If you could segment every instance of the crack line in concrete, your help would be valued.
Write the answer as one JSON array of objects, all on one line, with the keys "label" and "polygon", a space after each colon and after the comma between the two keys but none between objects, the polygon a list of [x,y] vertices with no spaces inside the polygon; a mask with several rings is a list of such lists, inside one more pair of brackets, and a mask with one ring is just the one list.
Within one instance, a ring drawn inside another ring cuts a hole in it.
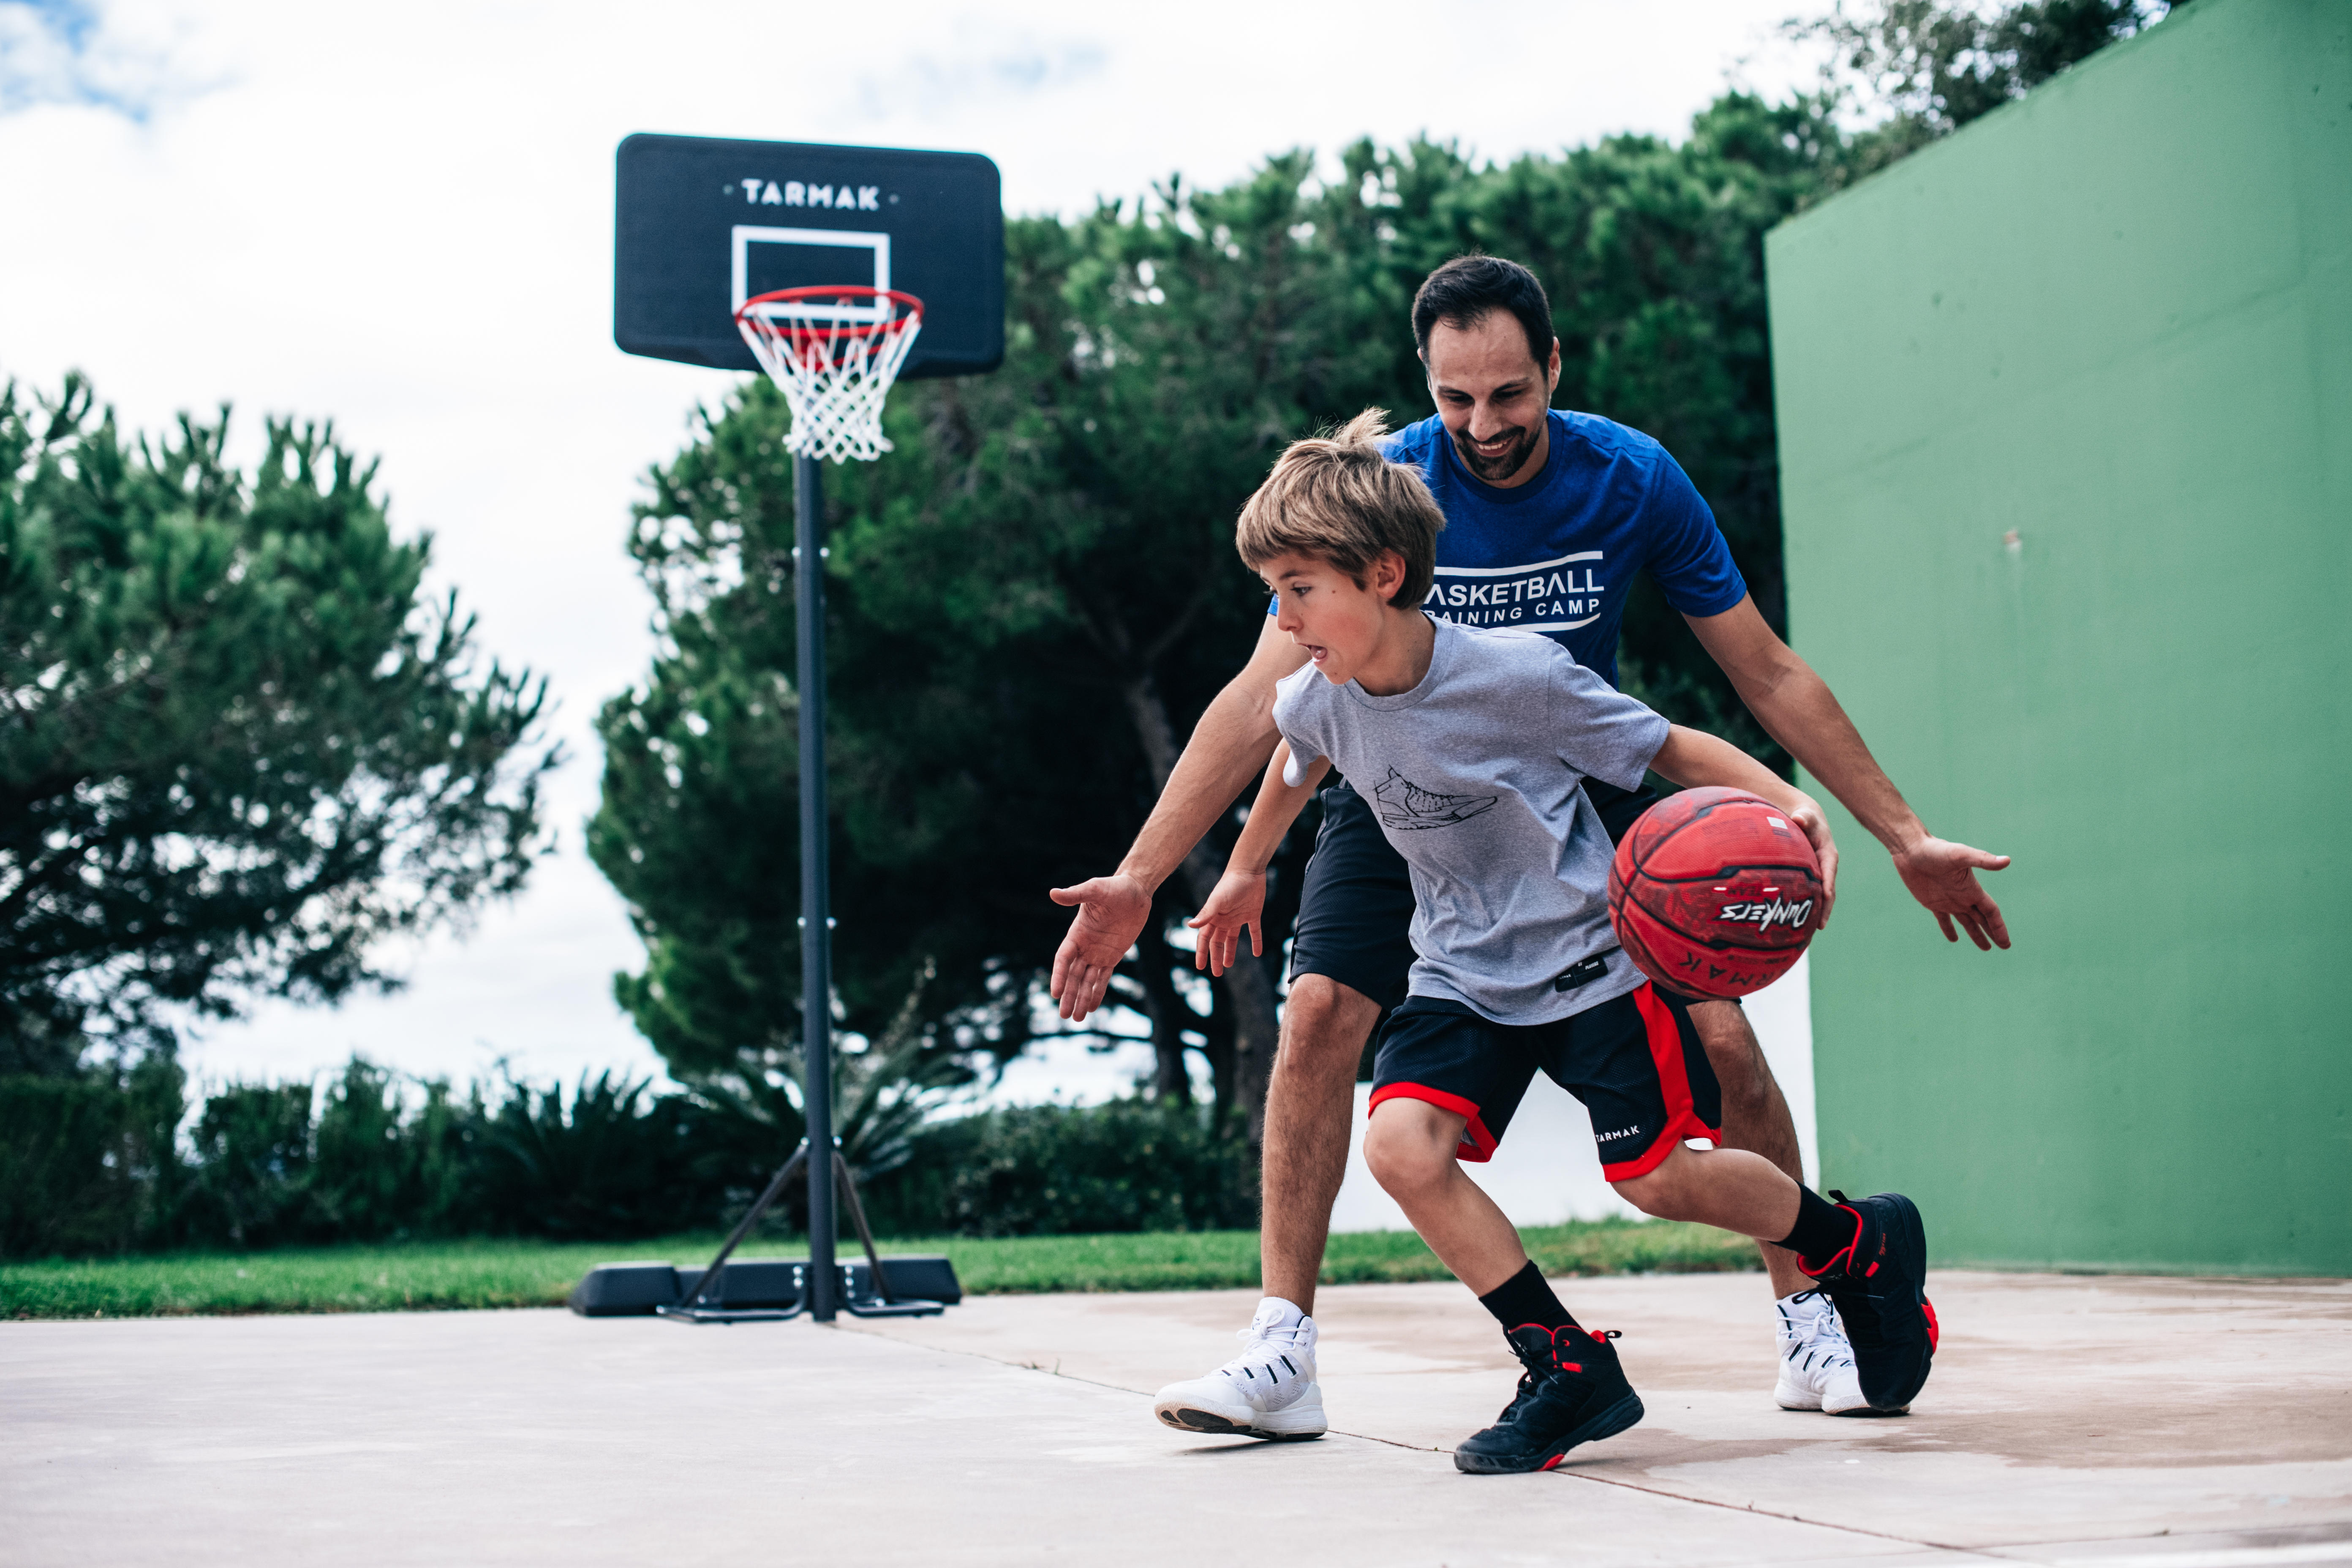
[{"label": "crack line in concrete", "polygon": [[[1984,1551],[1912,1538],[1746,1505],[1738,1505],[1575,1471],[1558,1470],[1551,1473],[1563,1478],[1622,1488],[1665,1500],[1738,1512],[1744,1512],[1925,1549],[1956,1553],[1981,1562],[2015,1563],[2017,1559],[1998,1557]],[[1146,1392],[1060,1371],[1059,1362],[1051,1371],[1032,1362],[1013,1360],[982,1351],[920,1343],[873,1331],[852,1329],[869,1338],[912,1348],[941,1351],[1142,1398],[1153,1397]],[[1386,1446],[1414,1454],[1445,1453],[1372,1434],[1351,1432],[1334,1427],[1327,1434]],[[1202,1433],[1198,1436],[1213,1437],[1220,1435]]]},{"label": "crack line in concrete", "polygon": [[1556,1469],[1550,1473],[1561,1478],[1629,1489],[1657,1497],[1727,1510],[1755,1514],[1912,1546],[1960,1554],[1979,1561],[2015,1563],[2015,1559],[2003,1559],[1988,1551],[1907,1537],[1862,1527],[1758,1507],[1754,1503],[1736,1504],[1679,1493],[1623,1479],[1604,1477],[1580,1470]]},{"label": "crack line in concrete", "polygon": [[[1628,1489],[1671,1501],[1760,1516],[1958,1556],[1980,1563],[2008,1564],[2014,1568],[2036,1568],[2032,1560],[2000,1553],[2028,1552],[2051,1547],[2082,1543],[2081,1538],[2006,1544],[1997,1549],[1972,1548],[1916,1538],[1746,1504],[1735,1504],[1579,1470],[1559,1469],[1549,1473],[1559,1478]],[[2327,1561],[2307,1555],[2312,1547],[2297,1542],[2282,1548],[2233,1549],[2222,1553],[2170,1555],[2164,1559],[2168,1568],[2257,1568],[2258,1564]],[[1058,1360],[1053,1368],[974,1350],[928,1344],[851,1326],[867,1338],[911,1348],[940,1351],[1142,1398],[1152,1397],[1148,1392],[1064,1372]],[[2156,1556],[2113,1558],[2073,1559],[2055,1568],[2156,1568]],[[1420,1454],[1445,1453],[1380,1436],[1332,1427],[1326,1434]],[[2341,1551],[2346,1542],[2315,1543]],[[2126,1540],[2159,1540],[2162,1534]],[[1210,1439],[1221,1435],[1202,1433],[1193,1435]]]}]

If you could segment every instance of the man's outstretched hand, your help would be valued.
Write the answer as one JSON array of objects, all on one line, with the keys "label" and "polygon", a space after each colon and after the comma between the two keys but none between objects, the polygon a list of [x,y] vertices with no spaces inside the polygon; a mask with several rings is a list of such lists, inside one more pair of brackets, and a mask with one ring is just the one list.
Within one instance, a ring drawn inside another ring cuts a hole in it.
[{"label": "man's outstretched hand", "polygon": [[1081,1021],[1102,1004],[1112,975],[1142,932],[1151,910],[1151,893],[1138,879],[1124,874],[1089,879],[1071,887],[1052,889],[1048,894],[1056,903],[1077,907],[1078,911],[1055,954],[1049,986],[1062,1019]]},{"label": "man's outstretched hand", "polygon": [[1916,900],[1935,915],[1948,941],[1958,942],[1955,921],[1981,950],[2011,947],[2011,938],[1997,903],[1979,884],[1975,872],[2001,870],[2011,864],[2011,857],[1991,854],[1960,843],[1927,837],[1893,857],[1895,868]]}]

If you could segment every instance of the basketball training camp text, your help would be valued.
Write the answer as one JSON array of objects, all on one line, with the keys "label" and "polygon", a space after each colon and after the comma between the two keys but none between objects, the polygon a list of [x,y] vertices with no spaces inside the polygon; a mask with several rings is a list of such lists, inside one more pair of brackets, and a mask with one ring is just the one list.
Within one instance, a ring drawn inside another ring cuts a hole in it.
[{"label": "basketball training camp text", "polygon": [[1606,586],[1597,582],[1597,566],[1588,564],[1580,570],[1576,563],[1599,563],[1603,553],[1594,550],[1516,568],[1439,568],[1423,606],[1430,615],[1468,625],[1513,627],[1541,632],[1572,629],[1597,622],[1601,614],[1601,596]]}]

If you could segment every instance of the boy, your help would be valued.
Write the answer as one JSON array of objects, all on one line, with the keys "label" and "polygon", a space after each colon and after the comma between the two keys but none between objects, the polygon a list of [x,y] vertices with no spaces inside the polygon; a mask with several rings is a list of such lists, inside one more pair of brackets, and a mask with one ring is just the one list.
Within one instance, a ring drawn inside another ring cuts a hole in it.
[{"label": "boy", "polygon": [[[1365,1151],[1368,1164],[1433,1248],[1499,1321],[1526,1373],[1503,1416],[1456,1450],[1460,1469],[1491,1473],[1552,1468],[1573,1447],[1626,1430],[1643,1414],[1609,1339],[1576,1323],[1520,1247],[1515,1228],[1458,1163],[1488,1159],[1538,1068],[1584,1101],[1612,1185],[1645,1214],[1711,1224],[1793,1249],[1844,1318],[1869,1409],[1905,1410],[1928,1373],[1937,1330],[1924,1294],[1925,1243],[1916,1207],[1897,1194],[1832,1205],[1752,1152],[1685,1146],[1717,1131],[1718,1089],[1681,1000],[1651,986],[1615,944],[1605,910],[1610,844],[1581,783],[1588,776],[1630,791],[1652,770],[1680,784],[1740,787],[1790,811],[1807,799],[1727,742],[1677,726],[1612,689],[1548,637],[1433,620],[1422,611],[1443,516],[1418,474],[1381,456],[1383,415],[1370,409],[1333,437],[1294,443],[1242,512],[1236,546],[1279,597],[1279,626],[1309,653],[1309,666],[1281,680],[1274,715],[1284,738],[1223,883],[1193,924],[1205,963],[1222,972],[1244,925],[1257,949],[1265,862],[1323,773],[1335,763],[1376,806],[1385,835],[1410,864],[1416,900],[1411,994],[1382,1029]],[[1319,1431],[1319,1395],[1307,1365],[1285,1410],[1226,1411],[1214,1376],[1162,1391],[1160,1419],[1192,1430]]]}]

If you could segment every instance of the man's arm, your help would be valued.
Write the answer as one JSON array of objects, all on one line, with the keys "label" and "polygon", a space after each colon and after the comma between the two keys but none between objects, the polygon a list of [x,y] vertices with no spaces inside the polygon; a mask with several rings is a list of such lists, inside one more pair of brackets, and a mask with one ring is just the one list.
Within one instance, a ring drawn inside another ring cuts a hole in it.
[{"label": "man's arm", "polygon": [[1307,656],[1268,616],[1249,662],[1205,710],[1148,820],[1115,873],[1049,892],[1054,900],[1078,910],[1055,955],[1049,987],[1064,1019],[1082,1019],[1101,1005],[1112,974],[1142,931],[1156,888],[1181,863],[1222,814],[1265,766],[1277,739],[1272,714],[1276,683],[1306,663]]},{"label": "man's arm", "polygon": [[1911,894],[1936,917],[1948,941],[1958,941],[1955,921],[1982,949],[2011,945],[1999,906],[1978,883],[1975,871],[2004,869],[2011,859],[1931,836],[1877,762],[1822,678],[1769,628],[1748,596],[1718,616],[1685,617],[1767,731],[1833,795],[1887,849]]}]

